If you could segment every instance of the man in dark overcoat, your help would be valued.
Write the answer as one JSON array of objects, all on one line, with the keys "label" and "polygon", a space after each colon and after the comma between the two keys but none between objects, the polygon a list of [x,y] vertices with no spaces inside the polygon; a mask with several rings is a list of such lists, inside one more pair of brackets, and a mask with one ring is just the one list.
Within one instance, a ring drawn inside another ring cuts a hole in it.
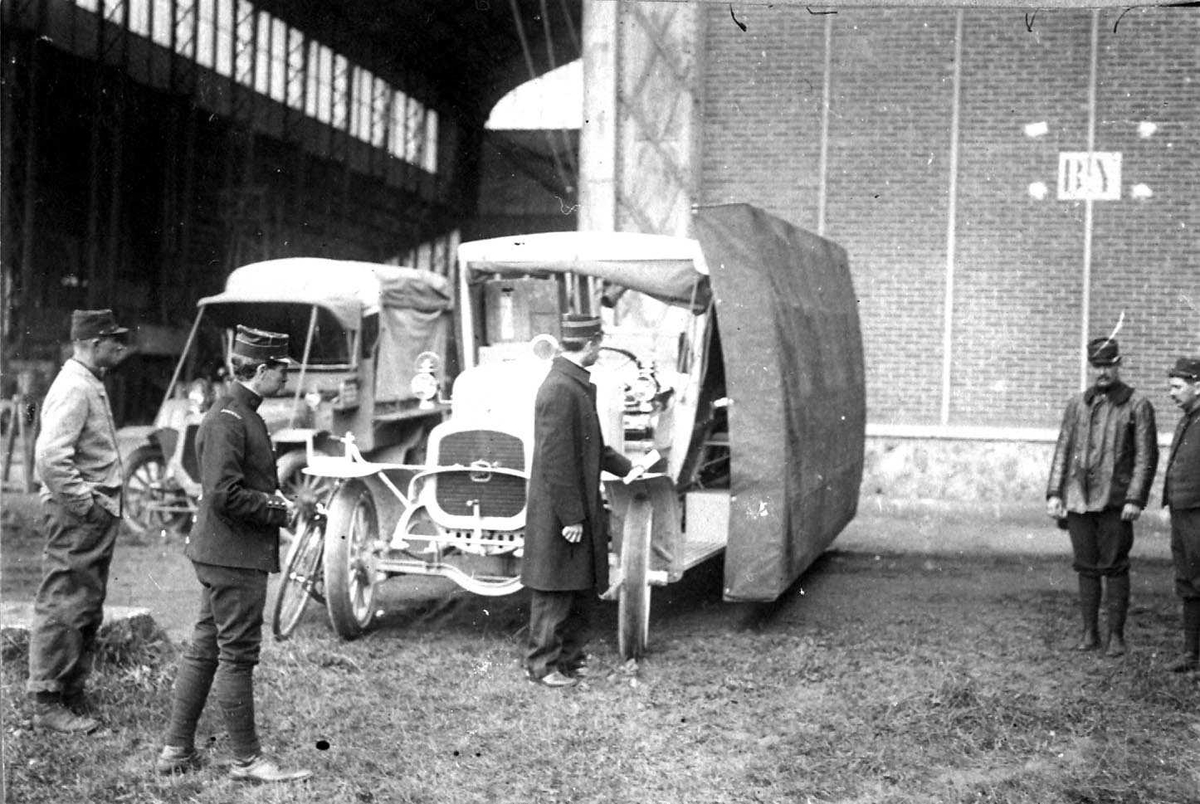
[{"label": "man in dark overcoat", "polygon": [[1167,463],[1163,502],[1169,508],[1171,525],[1171,543],[1175,576],[1175,590],[1182,600],[1183,653],[1170,667],[1173,672],[1194,673],[1200,670],[1200,357],[1191,358],[1181,357],[1169,373],[1170,395],[1183,412],[1174,433]]},{"label": "man in dark overcoat", "polygon": [[624,476],[633,470],[631,461],[604,444],[596,407],[596,389],[587,370],[597,360],[603,336],[599,318],[569,313],[562,320],[562,353],[555,358],[535,400],[534,443],[528,492],[522,583],[531,589],[530,637],[526,665],[529,678],[547,686],[572,686],[585,671],[585,647],[591,635],[591,615],[598,595],[608,587],[608,545],[607,518],[602,506],[600,484],[601,470]]},{"label": "man in dark overcoat", "polygon": [[1130,599],[1130,553],[1134,539],[1133,526],[1147,503],[1158,460],[1157,434],[1154,410],[1150,400],[1120,379],[1121,357],[1116,339],[1111,337],[1091,339],[1087,347],[1088,360],[1094,373],[1094,385],[1070,401],[1064,412],[1046,492],[1048,515],[1065,521],[1073,549],[1073,565],[1077,573],[1083,628],[1076,650],[1092,650],[1101,646],[1098,624],[1103,578],[1107,593],[1107,655],[1116,657],[1126,653],[1124,627]]},{"label": "man in dark overcoat", "polygon": [[236,781],[283,782],[308,778],[307,770],[285,771],[263,755],[255,724],[253,671],[259,660],[268,574],[279,571],[279,528],[288,521],[293,506],[277,494],[278,485],[274,452],[266,424],[256,411],[264,397],[276,395],[284,388],[289,361],[287,335],[238,326],[231,355],[234,380],[206,413],[196,436],[202,491],[198,514],[185,550],[201,586],[200,608],[190,644],[181,658],[175,682],[171,715],[163,748],[156,762],[156,771],[166,774],[191,770],[201,763],[193,742],[197,723],[212,688],[223,715],[234,759],[228,774]]}]

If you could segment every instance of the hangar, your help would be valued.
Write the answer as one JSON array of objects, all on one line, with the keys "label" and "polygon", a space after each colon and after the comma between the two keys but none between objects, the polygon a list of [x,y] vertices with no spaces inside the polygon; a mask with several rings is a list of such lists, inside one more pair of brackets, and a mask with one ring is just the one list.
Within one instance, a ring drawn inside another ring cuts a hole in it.
[{"label": "hangar", "polygon": [[[168,326],[240,261],[301,253],[446,265],[456,239],[527,226],[688,233],[692,206],[746,201],[840,242],[850,254],[864,324],[870,432],[879,440],[1046,443],[1067,395],[1088,381],[1081,349],[1089,336],[1120,329],[1127,379],[1159,400],[1161,429],[1174,420],[1161,389],[1164,369],[1177,354],[1200,352],[1198,213],[1200,17],[1193,9],[1162,7],[1026,10],[1000,7],[819,8],[797,4],[484,0],[458,4],[356,0],[333,4],[232,0],[16,0],[4,6],[4,192],[5,360],[47,360],[70,307],[111,303],[127,318]],[[501,96],[531,77],[582,57],[584,124],[550,148],[534,135],[488,150],[483,121]],[[542,191],[549,206],[508,215],[498,199],[527,204],[529,193],[512,191],[513,159],[537,166],[520,180]]]}]

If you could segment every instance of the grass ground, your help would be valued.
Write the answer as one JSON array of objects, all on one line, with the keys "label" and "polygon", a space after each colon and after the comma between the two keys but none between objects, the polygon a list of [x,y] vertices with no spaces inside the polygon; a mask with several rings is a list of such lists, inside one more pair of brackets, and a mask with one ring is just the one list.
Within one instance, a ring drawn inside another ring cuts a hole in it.
[{"label": "grass ground", "polygon": [[413,596],[399,579],[386,585],[385,615],[376,631],[353,643],[337,641],[314,606],[292,641],[268,644],[258,673],[259,717],[264,741],[286,764],[313,767],[315,778],[301,785],[246,790],[223,778],[226,756],[219,721],[207,714],[199,729],[213,764],[197,774],[164,780],[149,773],[167,713],[177,645],[150,642],[112,656],[99,668],[96,691],[110,730],[92,738],[47,737],[29,730],[20,656],[4,660],[2,700],[6,785],[10,802],[63,802],[532,802],[835,802],[1200,803],[1200,682],[1162,671],[1179,644],[1168,562],[1144,558],[1137,564],[1129,631],[1132,653],[1120,661],[1069,650],[1076,622],[1072,576],[1062,556],[1020,555],[948,556],[834,552],[823,557],[779,603],[764,607],[720,602],[720,566],[704,565],[655,595],[651,653],[639,668],[620,666],[615,655],[613,610],[605,608],[594,653],[600,674],[581,688],[560,692],[532,686],[519,674],[526,597],[481,599],[440,587]]}]

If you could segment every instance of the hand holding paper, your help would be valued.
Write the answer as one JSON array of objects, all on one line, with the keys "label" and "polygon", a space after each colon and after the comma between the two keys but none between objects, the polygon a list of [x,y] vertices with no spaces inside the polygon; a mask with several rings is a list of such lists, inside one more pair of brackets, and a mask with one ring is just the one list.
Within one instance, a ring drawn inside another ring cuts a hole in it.
[{"label": "hand holding paper", "polygon": [[628,484],[645,474],[648,469],[660,460],[661,456],[657,450],[653,449],[633,464],[632,468],[623,478],[623,483]]}]

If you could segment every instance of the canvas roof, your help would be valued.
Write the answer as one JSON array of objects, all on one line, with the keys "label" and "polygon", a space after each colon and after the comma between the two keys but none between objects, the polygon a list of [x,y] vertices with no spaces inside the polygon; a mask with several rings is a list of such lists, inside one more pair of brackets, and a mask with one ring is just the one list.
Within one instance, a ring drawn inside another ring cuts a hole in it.
[{"label": "canvas roof", "polygon": [[288,303],[319,306],[331,312],[344,327],[356,329],[362,316],[379,313],[382,290],[388,290],[384,303],[391,299],[411,300],[415,297],[425,297],[433,304],[444,297],[444,307],[449,307],[450,293],[448,280],[438,274],[419,269],[357,261],[300,257],[271,260],[245,265],[231,272],[222,293],[200,299],[198,306],[256,303]]}]

